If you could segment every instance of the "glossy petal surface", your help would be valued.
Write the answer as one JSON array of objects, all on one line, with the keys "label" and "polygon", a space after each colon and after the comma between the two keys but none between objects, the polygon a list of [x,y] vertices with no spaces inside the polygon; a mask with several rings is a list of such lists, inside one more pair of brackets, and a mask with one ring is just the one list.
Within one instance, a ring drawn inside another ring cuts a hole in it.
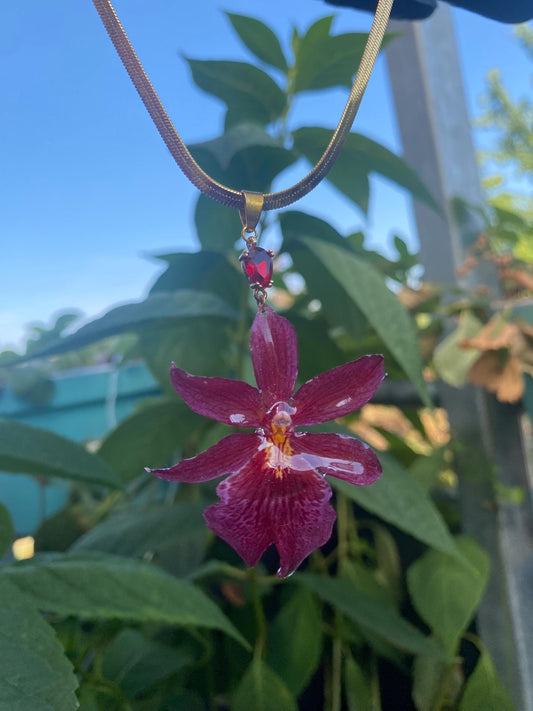
[{"label": "glossy petal surface", "polygon": [[368,445],[355,438],[345,435],[330,433],[319,434],[309,433],[296,433],[291,439],[291,446],[292,450],[291,465],[294,470],[310,469],[345,480],[355,485],[368,485],[377,480],[382,474],[382,467],[376,455]]},{"label": "glossy petal surface", "polygon": [[294,571],[305,557],[329,539],[336,514],[328,502],[331,496],[331,490],[324,478],[312,471],[295,471],[285,470],[281,478],[273,468],[265,467],[264,458],[260,453],[247,468],[223,481],[216,489],[222,503],[209,507],[204,513],[209,528],[234,548],[249,566],[255,565],[269,544],[275,544],[280,556],[279,577],[285,577]]},{"label": "glossy petal surface", "polygon": [[148,470],[159,478],[172,481],[191,482],[204,482],[231,473],[237,472],[247,465],[258,449],[261,439],[258,435],[240,433],[227,436],[215,445],[194,457],[182,460],[175,466],[164,469]]},{"label": "glossy petal surface", "polygon": [[269,410],[273,404],[279,401],[288,401],[293,393],[297,375],[298,357],[296,334],[289,321],[277,315],[268,305],[264,313],[258,312],[252,325],[250,346],[255,376],[258,387],[262,394],[265,409]]},{"label": "glossy petal surface", "polygon": [[192,375],[172,364],[171,369],[171,381],[178,394],[182,397],[192,410],[200,414],[230,425],[258,427],[262,422],[263,408],[260,394],[257,389],[244,382],[215,377],[205,377]]},{"label": "glossy petal surface", "polygon": [[379,355],[368,355],[346,364],[325,372],[304,383],[294,396],[292,403],[296,411],[292,418],[294,426],[317,424],[340,417],[353,412],[368,402],[378,388],[385,376],[383,357]]}]

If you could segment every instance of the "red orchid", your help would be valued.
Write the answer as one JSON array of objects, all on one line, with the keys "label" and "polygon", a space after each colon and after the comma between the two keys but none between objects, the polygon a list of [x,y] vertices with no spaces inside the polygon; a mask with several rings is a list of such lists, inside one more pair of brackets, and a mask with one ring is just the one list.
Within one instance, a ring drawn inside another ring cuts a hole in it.
[{"label": "red orchid", "polygon": [[178,393],[195,412],[227,424],[254,428],[256,432],[231,434],[207,450],[168,469],[148,470],[163,479],[185,482],[202,482],[231,473],[216,489],[222,502],[208,507],[204,513],[208,527],[234,548],[249,566],[255,566],[270,543],[276,545],[280,558],[279,578],[289,576],[310,553],[329,540],[336,515],[329,503],[332,493],[324,475],[331,475],[357,485],[372,484],[381,474],[381,466],[375,454],[365,443],[346,435],[297,432],[296,427],[313,425],[347,415],[368,402],[385,376],[382,355],[369,355],[321,374],[304,383],[293,396],[297,373],[297,345],[296,334],[291,324],[268,307],[256,314],[251,331],[251,354],[258,389],[244,382],[214,377],[193,376],[171,364],[171,380]]}]

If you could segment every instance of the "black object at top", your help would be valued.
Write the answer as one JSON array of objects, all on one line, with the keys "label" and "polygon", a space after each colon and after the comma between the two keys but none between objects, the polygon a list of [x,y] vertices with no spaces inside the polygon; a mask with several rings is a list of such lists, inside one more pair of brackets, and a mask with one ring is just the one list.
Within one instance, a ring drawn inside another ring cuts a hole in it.
[{"label": "black object at top", "polygon": [[[533,19],[533,0],[441,0],[453,6],[461,7],[486,17],[507,23],[520,23]],[[395,0],[391,14],[391,18],[409,20],[420,20],[429,17],[437,7],[437,0]],[[376,8],[377,0],[326,0],[329,4],[367,10],[373,13]]]}]

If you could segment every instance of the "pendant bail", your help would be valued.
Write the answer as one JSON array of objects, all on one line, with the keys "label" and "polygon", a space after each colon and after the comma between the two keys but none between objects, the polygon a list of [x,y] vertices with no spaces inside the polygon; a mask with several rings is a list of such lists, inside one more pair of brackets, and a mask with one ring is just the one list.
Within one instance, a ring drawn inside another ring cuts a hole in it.
[{"label": "pendant bail", "polygon": [[253,232],[255,231],[263,209],[264,195],[258,192],[242,190],[241,192],[244,198],[244,206],[239,210],[241,221],[243,225],[243,232]]}]

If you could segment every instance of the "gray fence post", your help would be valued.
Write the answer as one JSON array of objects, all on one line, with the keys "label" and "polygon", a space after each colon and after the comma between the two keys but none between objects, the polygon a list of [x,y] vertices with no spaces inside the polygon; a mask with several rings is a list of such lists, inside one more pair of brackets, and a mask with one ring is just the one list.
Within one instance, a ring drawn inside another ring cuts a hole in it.
[{"label": "gray fence post", "polygon": [[[484,643],[490,652],[505,683],[512,690],[518,711],[533,711],[533,530],[529,495],[522,506],[495,502],[488,469],[490,461],[497,461],[499,482],[528,487],[526,456],[521,438],[518,408],[505,407],[472,388],[457,390],[443,385],[439,387],[439,400],[447,410],[454,435],[463,446],[457,462],[460,485],[460,499],[464,529],[475,536],[490,553],[493,565],[490,583],[478,615],[478,627]],[[449,285],[458,283],[457,268],[464,259],[466,245],[453,217],[452,200],[456,195],[472,204],[481,205],[483,200],[466,108],[450,8],[441,6],[428,21],[417,23],[392,23],[392,30],[402,34],[390,44],[387,53],[389,73],[405,157],[421,176],[442,207],[442,217],[421,203],[415,202],[414,209],[420,244],[421,261],[428,281]],[[496,288],[494,274],[478,270],[468,277],[469,287],[481,282]]]}]

